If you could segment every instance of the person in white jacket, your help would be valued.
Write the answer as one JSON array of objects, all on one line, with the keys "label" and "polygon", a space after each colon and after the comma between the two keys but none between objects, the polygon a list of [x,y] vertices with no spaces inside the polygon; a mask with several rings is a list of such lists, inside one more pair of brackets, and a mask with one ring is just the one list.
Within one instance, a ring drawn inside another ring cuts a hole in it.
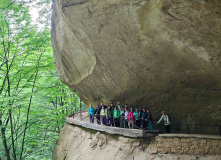
[{"label": "person in white jacket", "polygon": [[125,114],[124,118],[125,118],[124,124],[124,128],[129,128],[128,123],[128,113],[129,113],[126,107],[125,108]]},{"label": "person in white jacket", "polygon": [[163,110],[162,115],[158,122],[156,123],[160,123],[163,119],[165,125],[166,133],[170,133],[170,123],[168,115],[167,116]]}]

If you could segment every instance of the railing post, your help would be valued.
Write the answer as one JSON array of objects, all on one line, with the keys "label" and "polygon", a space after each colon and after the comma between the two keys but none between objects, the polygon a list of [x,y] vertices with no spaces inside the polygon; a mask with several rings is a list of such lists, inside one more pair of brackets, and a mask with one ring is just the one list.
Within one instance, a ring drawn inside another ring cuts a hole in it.
[{"label": "railing post", "polygon": [[80,119],[82,122],[82,118],[81,107],[81,98],[80,100]]},{"label": "railing post", "polygon": [[107,144],[107,133],[105,131],[105,135],[106,139],[105,137],[106,141],[105,143]]},{"label": "railing post", "polygon": [[142,136],[142,151],[144,151],[144,136]]},{"label": "railing post", "polygon": [[187,124],[187,131],[189,135],[189,124]]},{"label": "railing post", "polygon": [[220,137],[221,135],[221,124],[220,126]]},{"label": "railing post", "polygon": [[73,118],[74,120],[74,116],[75,112],[73,110]]},{"label": "railing post", "polygon": [[90,130],[90,139],[92,139],[91,127]]},{"label": "railing post", "polygon": [[68,107],[66,107],[66,116],[68,116]]}]

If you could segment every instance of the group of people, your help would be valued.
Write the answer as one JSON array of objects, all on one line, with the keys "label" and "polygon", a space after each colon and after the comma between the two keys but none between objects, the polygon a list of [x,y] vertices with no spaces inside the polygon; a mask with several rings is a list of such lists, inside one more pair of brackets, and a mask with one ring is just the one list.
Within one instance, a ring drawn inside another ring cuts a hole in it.
[{"label": "group of people", "polygon": [[[142,108],[135,108],[135,110],[133,110],[133,108],[128,109],[128,105],[126,103],[125,107],[121,106],[119,101],[117,106],[115,106],[112,102],[107,108],[101,101],[101,104],[96,106],[95,110],[91,104],[90,107],[88,111],[90,116],[90,123],[94,123],[95,118],[96,119],[98,124],[109,126],[113,126],[117,127],[133,129],[141,129],[153,131],[153,125],[154,123],[152,115],[149,109],[146,110],[145,108],[141,109]],[[161,117],[157,123],[160,123],[163,119],[165,124],[167,133],[170,133],[170,124],[168,116],[163,112]]]}]

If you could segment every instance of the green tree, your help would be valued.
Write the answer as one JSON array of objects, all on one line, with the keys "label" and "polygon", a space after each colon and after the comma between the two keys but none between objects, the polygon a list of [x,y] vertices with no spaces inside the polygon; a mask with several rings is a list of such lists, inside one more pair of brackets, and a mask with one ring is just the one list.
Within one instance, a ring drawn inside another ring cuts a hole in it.
[{"label": "green tree", "polygon": [[0,146],[0,157],[6,157],[2,159],[50,159],[52,150],[54,146],[60,130],[64,124],[65,110],[68,107],[73,110],[79,109],[79,99],[74,92],[73,94],[63,83],[61,83],[56,73],[53,60],[50,38],[50,32],[48,26],[40,30],[36,25],[32,25],[28,9],[29,9],[28,4],[23,1],[17,1],[5,0],[0,2],[0,80],[0,106],[0,127],[1,131]]}]

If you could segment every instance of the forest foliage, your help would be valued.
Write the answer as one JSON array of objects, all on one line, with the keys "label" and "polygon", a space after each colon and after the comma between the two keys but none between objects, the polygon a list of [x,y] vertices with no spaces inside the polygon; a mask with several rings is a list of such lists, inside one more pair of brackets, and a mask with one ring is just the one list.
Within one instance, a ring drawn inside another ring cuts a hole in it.
[{"label": "forest foliage", "polygon": [[[0,159],[5,160],[15,159],[19,160],[24,159],[51,159],[52,150],[56,142],[59,133],[65,122],[66,108],[72,111],[79,109],[79,99],[76,94],[70,91],[59,79],[55,69],[51,43],[50,34],[50,21],[48,18],[50,14],[50,9],[44,8],[40,10],[41,17],[46,17],[44,20],[39,20],[38,24],[42,23],[44,27],[39,28],[37,24],[33,24],[30,14],[30,5],[34,1],[16,0],[1,0],[0,3],[0,86],[0,136]],[[38,7],[51,2],[47,0],[41,0],[34,4]]]}]

